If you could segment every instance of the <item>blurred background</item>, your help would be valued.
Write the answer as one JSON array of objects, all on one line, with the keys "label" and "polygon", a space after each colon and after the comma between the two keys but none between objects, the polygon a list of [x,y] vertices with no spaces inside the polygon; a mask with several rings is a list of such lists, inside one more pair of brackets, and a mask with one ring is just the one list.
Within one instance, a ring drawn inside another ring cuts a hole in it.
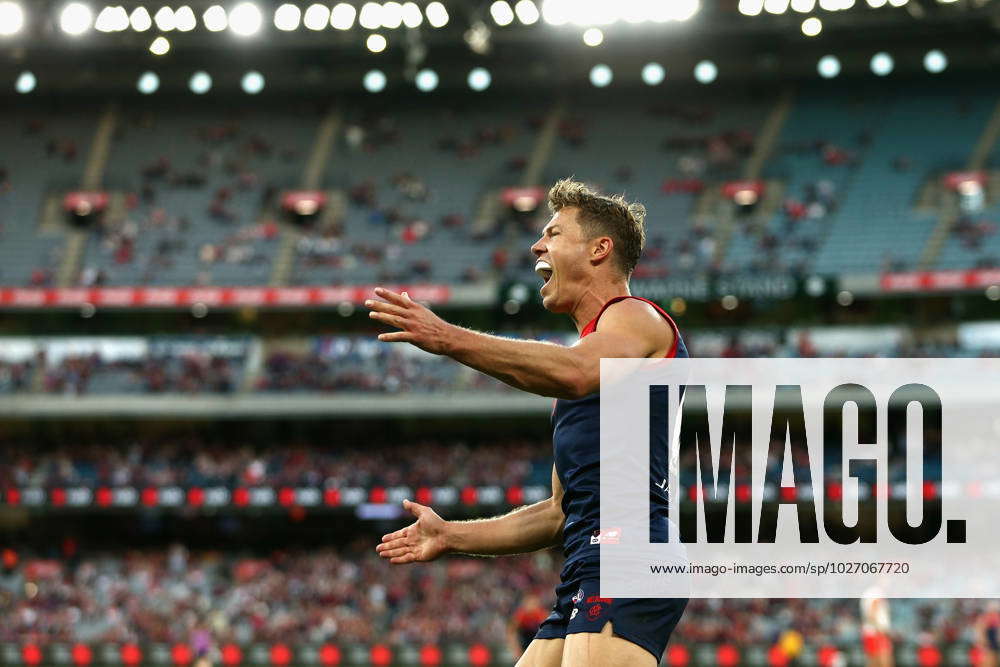
[{"label": "blurred background", "polygon": [[[379,343],[361,304],[375,284],[403,286],[452,322],[509,335],[571,342],[570,322],[541,310],[529,247],[547,217],[544,194],[555,179],[572,176],[646,204],[648,244],[631,289],[664,305],[677,321],[694,356],[995,356],[1000,349],[999,3],[992,0],[469,0],[315,3],[172,1],[166,4],[2,0],[0,15],[0,665],[510,665],[552,601],[562,557],[557,550],[503,559],[450,558],[420,566],[390,567],[373,552],[380,534],[402,526],[399,501],[412,497],[451,519],[490,515],[549,496],[551,401],[513,391],[446,359]],[[858,600],[692,600],[663,661],[668,665],[865,665]],[[891,600],[891,632],[899,665],[991,664],[979,640],[985,604],[982,600]]]}]

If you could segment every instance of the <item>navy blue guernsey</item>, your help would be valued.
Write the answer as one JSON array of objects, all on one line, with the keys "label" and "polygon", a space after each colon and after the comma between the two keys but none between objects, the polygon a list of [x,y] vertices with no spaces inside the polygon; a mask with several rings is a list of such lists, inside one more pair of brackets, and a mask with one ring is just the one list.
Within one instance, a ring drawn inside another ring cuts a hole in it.
[{"label": "navy blue guernsey", "polygon": [[[599,533],[599,503],[600,397],[598,392],[577,400],[556,399],[552,415],[554,456],[556,472],[564,490],[562,505],[565,521],[563,539],[565,560],[563,572],[576,563],[598,565],[600,545],[592,537]],[[667,493],[660,485],[668,475],[667,400],[652,400],[651,404],[650,469],[651,527],[650,539],[654,542],[666,542]],[[650,304],[667,321],[674,333],[674,343],[666,358],[688,358],[688,352],[675,323],[663,309],[649,300],[631,296],[618,296],[606,303],[598,314],[581,332],[581,338],[595,331],[600,317],[609,306],[624,299],[635,298]]]}]

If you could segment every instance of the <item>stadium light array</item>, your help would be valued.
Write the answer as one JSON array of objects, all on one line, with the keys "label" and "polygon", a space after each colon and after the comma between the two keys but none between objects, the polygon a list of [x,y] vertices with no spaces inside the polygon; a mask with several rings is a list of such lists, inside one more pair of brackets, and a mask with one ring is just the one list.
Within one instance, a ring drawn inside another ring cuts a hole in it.
[{"label": "stadium light array", "polygon": [[877,9],[883,7],[887,4],[887,0],[866,0],[869,7]]},{"label": "stadium light array", "polygon": [[473,91],[480,92],[485,90],[490,86],[492,79],[490,72],[486,69],[482,67],[478,67],[471,70],[469,73],[467,81],[469,86]]},{"label": "stadium light array", "polygon": [[158,30],[165,32],[172,31],[175,27],[175,15],[173,9],[167,6],[163,6],[153,15],[153,19]]},{"label": "stadium light array", "polygon": [[905,6],[908,2],[908,0],[889,0],[889,4],[893,7],[901,7]]},{"label": "stadium light array", "polygon": [[508,26],[514,21],[514,11],[510,4],[505,0],[496,0],[490,7],[490,13],[495,23],[499,26]]},{"label": "stadium light array", "polygon": [[665,78],[665,68],[660,64],[655,62],[651,62],[644,65],[641,73],[642,79],[645,84],[651,86],[656,86],[663,82]]},{"label": "stadium light array", "polygon": [[382,35],[378,33],[374,33],[369,35],[366,41],[366,46],[371,53],[381,53],[387,48],[387,39]]},{"label": "stadium light array", "polygon": [[171,46],[169,40],[163,36],[157,36],[152,42],[149,48],[150,52],[158,56],[162,56],[169,52]]},{"label": "stadium light array", "polygon": [[158,75],[151,71],[147,71],[140,76],[137,82],[137,88],[139,92],[145,95],[149,95],[156,92],[159,88],[160,82]]},{"label": "stadium light array", "polygon": [[935,49],[928,51],[924,58],[923,63],[926,70],[930,73],[935,74],[943,72],[947,68],[948,62],[947,58],[941,50]]},{"label": "stadium light array", "polygon": [[8,36],[16,34],[23,28],[24,22],[24,13],[20,4],[10,1],[0,2],[0,36]]},{"label": "stadium light array", "polygon": [[700,0],[624,0],[620,2],[607,2],[600,0],[544,0],[541,13],[543,19],[551,25],[604,26],[620,21],[631,23],[651,22],[662,23],[670,21],[686,21],[700,10]]},{"label": "stadium light array", "polygon": [[436,0],[427,5],[425,9],[425,13],[429,24],[435,28],[440,28],[448,24],[449,19],[449,15],[445,6],[440,2]]},{"label": "stadium light array", "polygon": [[235,34],[243,37],[255,35],[261,28],[263,20],[260,9],[254,4],[250,2],[242,2],[233,7],[229,14],[229,29]]},{"label": "stadium light array", "polygon": [[836,56],[830,55],[825,55],[818,61],[817,70],[820,76],[827,79],[835,78],[841,72],[841,65],[839,60]]},{"label": "stadium light array", "polygon": [[519,21],[525,25],[531,25],[537,23],[540,17],[540,13],[537,6],[533,0],[519,0],[515,6],[514,9]]},{"label": "stadium light array", "polygon": [[805,36],[812,37],[819,35],[823,28],[822,21],[816,17],[809,17],[804,20],[801,25],[801,30]]},{"label": "stadium light array", "polygon": [[330,10],[326,4],[314,3],[307,8],[302,18],[302,23],[305,28],[315,31],[323,31],[330,23]]},{"label": "stadium light array", "polygon": [[599,88],[607,87],[613,80],[613,71],[607,64],[597,64],[590,71],[589,78],[592,85]]},{"label": "stadium light array", "polygon": [[423,16],[418,5],[414,2],[410,1],[411,2],[405,2],[402,7],[402,14],[403,24],[408,28],[416,28],[420,26],[423,21]]},{"label": "stadium light array", "polygon": [[816,4],[816,0],[791,0],[790,4],[790,8],[794,11],[801,13],[811,13],[815,8]]},{"label": "stadium light array", "polygon": [[871,71],[878,76],[886,76],[892,72],[894,67],[894,61],[890,54],[883,52],[878,52],[871,58],[870,65]]},{"label": "stadium light array", "polygon": [[15,83],[15,90],[21,94],[27,94],[33,91],[37,85],[37,80],[34,74],[29,71],[23,71],[18,77]]},{"label": "stadium light array", "polygon": [[397,2],[391,1],[385,3],[382,7],[382,27],[389,29],[398,29],[402,24],[402,5]]},{"label": "stadium light array", "polygon": [[598,46],[604,42],[604,33],[598,28],[592,27],[584,31],[583,36],[583,41],[587,46],[594,47]]},{"label": "stadium light array", "polygon": [[739,12],[747,16],[758,16],[763,10],[763,0],[739,0],[738,7]]},{"label": "stadium light array", "polygon": [[184,32],[188,32],[195,29],[197,22],[194,12],[190,7],[185,5],[179,8],[174,14],[175,24],[175,28],[179,31]]},{"label": "stadium light array", "polygon": [[255,95],[261,92],[265,85],[265,77],[258,71],[248,71],[243,76],[241,80],[241,88],[246,94]]},{"label": "stadium light array", "polygon": [[379,93],[385,89],[387,82],[387,76],[380,70],[375,69],[366,73],[363,79],[363,86],[365,90],[371,93]]},{"label": "stadium light array", "polygon": [[106,33],[123,31],[129,28],[129,21],[128,14],[123,6],[105,6],[99,13],[94,23],[94,27],[97,31]]},{"label": "stadium light array", "polygon": [[152,19],[146,7],[140,6],[134,9],[129,16],[129,21],[132,29],[137,32],[144,32],[150,29],[153,23]]},{"label": "stadium light array", "polygon": [[202,15],[202,21],[205,28],[211,32],[220,32],[228,29],[228,16],[224,8],[219,5],[214,5],[207,8]]},{"label": "stadium light array", "polygon": [[196,71],[189,80],[189,87],[192,92],[199,95],[204,94],[210,91],[212,86],[212,78],[207,72],[201,71]]},{"label": "stadium light array", "polygon": [[377,29],[382,26],[381,20],[382,16],[382,6],[375,2],[367,2],[362,6],[358,16],[358,22],[361,27],[371,30]]},{"label": "stadium light array", "polygon": [[357,16],[357,12],[353,5],[341,2],[333,7],[330,14],[330,22],[332,27],[339,30],[348,30],[353,26]]},{"label": "stadium light array", "polygon": [[74,36],[81,35],[89,31],[93,23],[93,12],[89,6],[80,2],[71,2],[64,7],[60,13],[59,23],[62,30],[67,34]]},{"label": "stadium light array", "polygon": [[438,86],[439,78],[436,72],[431,69],[421,69],[416,75],[415,80],[415,84],[418,90],[422,92],[431,92]]},{"label": "stadium light array", "polygon": [[699,83],[706,84],[710,84],[716,80],[718,73],[718,69],[715,63],[709,60],[705,60],[698,62],[694,69],[694,77]]},{"label": "stadium light array", "polygon": [[764,0],[763,7],[766,12],[773,14],[782,14],[787,11],[790,3],[789,0]]}]

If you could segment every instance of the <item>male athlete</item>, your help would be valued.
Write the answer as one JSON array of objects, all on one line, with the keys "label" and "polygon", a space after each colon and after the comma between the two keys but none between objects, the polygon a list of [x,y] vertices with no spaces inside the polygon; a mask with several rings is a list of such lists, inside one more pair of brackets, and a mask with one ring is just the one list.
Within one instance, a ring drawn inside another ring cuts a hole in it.
[{"label": "male athlete", "polygon": [[[531,250],[536,257],[535,271],[545,280],[540,292],[545,309],[571,316],[581,337],[573,346],[502,338],[451,325],[403,294],[380,288],[375,293],[382,299],[365,302],[372,318],[400,330],[379,335],[381,341],[407,342],[433,353],[445,355],[521,390],[556,398],[552,417],[554,457],[551,498],[495,518],[465,522],[445,521],[430,508],[405,500],[403,506],[417,518],[412,525],[384,536],[377,552],[395,564],[429,561],[448,553],[499,555],[524,553],[562,544],[565,556],[556,603],[516,667],[654,667],[686,605],[686,599],[612,599],[599,596],[599,397],[601,357],[651,358],[684,357],[688,354],[674,322],[654,303],[629,295],[628,280],[643,250],[645,208],[616,197],[601,196],[580,183],[562,179],[548,193],[552,216]],[[656,483],[668,476],[665,429],[651,430],[651,499],[660,522],[651,525],[651,536],[666,534],[667,497]]]}]

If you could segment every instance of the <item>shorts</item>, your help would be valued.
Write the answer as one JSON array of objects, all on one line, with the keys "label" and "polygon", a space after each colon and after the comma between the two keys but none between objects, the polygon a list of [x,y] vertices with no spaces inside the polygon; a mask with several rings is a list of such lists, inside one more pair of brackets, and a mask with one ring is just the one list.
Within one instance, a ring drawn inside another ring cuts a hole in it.
[{"label": "shorts", "polygon": [[653,654],[658,663],[661,659],[670,636],[680,619],[688,601],[684,598],[603,598],[599,596],[599,567],[593,564],[579,563],[570,566],[564,573],[563,580],[556,589],[557,598],[550,614],[540,627],[536,639],[565,638],[567,634],[601,632],[607,622],[612,622],[614,635],[637,645]]},{"label": "shorts", "polygon": [[879,655],[887,651],[891,651],[891,642],[888,634],[877,632],[872,633],[863,633],[862,637],[864,652],[869,656]]}]

